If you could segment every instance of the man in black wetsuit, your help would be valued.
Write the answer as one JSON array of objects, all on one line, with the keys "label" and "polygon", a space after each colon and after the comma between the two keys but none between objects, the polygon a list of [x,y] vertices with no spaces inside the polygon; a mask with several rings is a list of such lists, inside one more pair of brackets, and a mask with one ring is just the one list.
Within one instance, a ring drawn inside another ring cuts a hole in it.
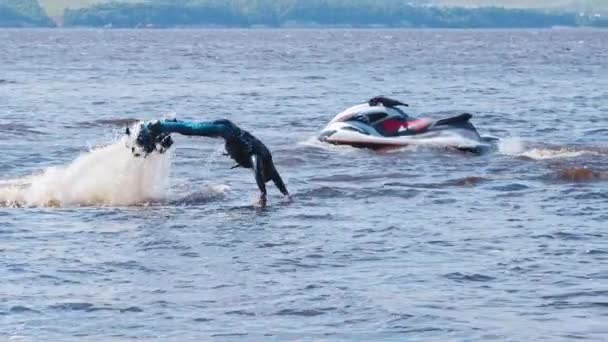
[{"label": "man in black wetsuit", "polygon": [[288,196],[289,194],[284,183],[274,165],[271,153],[261,141],[248,132],[239,128],[229,120],[223,119],[210,122],[194,122],[171,120],[155,121],[143,124],[137,138],[137,142],[147,154],[157,149],[156,145],[159,144],[167,149],[172,143],[170,136],[171,132],[189,136],[222,137],[225,141],[225,148],[227,153],[237,164],[234,168],[239,167],[250,168],[254,171],[256,182],[261,193],[260,198],[260,204],[265,206],[267,197],[266,184],[271,179],[284,196]]},{"label": "man in black wetsuit", "polygon": [[369,100],[368,103],[370,107],[386,107],[394,110],[401,115],[397,116],[392,115],[384,119],[372,123],[372,121],[368,114],[359,114],[354,116],[353,120],[359,121],[372,126],[381,134],[387,137],[394,137],[394,136],[410,134],[408,130],[409,122],[409,116],[397,107],[401,106],[408,107],[408,105],[397,100],[381,96],[377,96]]},{"label": "man in black wetsuit", "polygon": [[409,105],[397,100],[382,96],[376,96],[368,101],[369,106],[376,106],[381,105],[385,107],[397,108],[398,106],[402,106],[409,107]]}]

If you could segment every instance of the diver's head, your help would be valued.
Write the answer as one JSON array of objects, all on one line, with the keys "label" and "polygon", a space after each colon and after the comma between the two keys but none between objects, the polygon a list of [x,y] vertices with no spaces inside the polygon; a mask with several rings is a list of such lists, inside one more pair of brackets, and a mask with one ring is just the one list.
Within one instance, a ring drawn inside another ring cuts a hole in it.
[{"label": "diver's head", "polygon": [[[162,153],[166,152],[173,144],[173,141],[169,133],[161,133],[160,126],[160,121],[154,121],[141,123],[137,129],[136,135],[134,143],[130,148],[134,156],[138,157],[143,156],[145,157],[149,154],[155,151]],[[126,132],[130,137],[132,133],[131,129],[127,128]]]}]

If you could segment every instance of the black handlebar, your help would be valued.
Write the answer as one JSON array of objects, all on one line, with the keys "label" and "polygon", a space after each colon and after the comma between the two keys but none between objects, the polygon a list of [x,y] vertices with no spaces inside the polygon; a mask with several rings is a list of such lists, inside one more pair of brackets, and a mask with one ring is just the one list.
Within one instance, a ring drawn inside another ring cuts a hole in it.
[{"label": "black handlebar", "polygon": [[371,106],[377,106],[380,104],[386,107],[393,107],[402,106],[409,107],[409,105],[401,102],[390,98],[381,96],[377,96],[369,100],[368,103]]}]

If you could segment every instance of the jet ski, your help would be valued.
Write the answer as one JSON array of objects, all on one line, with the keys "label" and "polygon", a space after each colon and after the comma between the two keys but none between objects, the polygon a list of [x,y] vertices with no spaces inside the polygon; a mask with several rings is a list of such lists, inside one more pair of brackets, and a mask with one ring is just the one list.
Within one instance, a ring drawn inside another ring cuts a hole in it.
[{"label": "jet ski", "polygon": [[414,118],[405,113],[401,108],[409,106],[399,101],[384,97],[375,97],[366,103],[354,106],[337,115],[330,122],[320,133],[318,138],[320,141],[336,145],[348,145],[360,148],[378,149],[395,148],[414,145],[425,145],[449,147],[468,152],[481,153],[493,148],[496,138],[482,138],[470,121],[472,114],[464,113],[457,116],[436,120],[425,118]]}]

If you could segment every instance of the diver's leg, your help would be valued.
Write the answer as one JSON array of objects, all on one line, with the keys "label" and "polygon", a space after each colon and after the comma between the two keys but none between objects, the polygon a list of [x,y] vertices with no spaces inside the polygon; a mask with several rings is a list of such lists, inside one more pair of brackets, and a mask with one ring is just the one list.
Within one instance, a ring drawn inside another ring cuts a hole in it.
[{"label": "diver's leg", "polygon": [[[138,135],[136,139],[136,143],[143,148],[147,155],[157,149],[157,144],[161,144],[162,148],[167,149],[173,144],[169,134],[176,133],[189,136],[220,137],[228,139],[235,134],[235,126],[226,120],[221,120],[210,122],[195,122],[171,120],[158,120],[142,124]],[[164,151],[160,150],[161,154]]]},{"label": "diver's leg", "polygon": [[281,177],[275,167],[273,163],[271,165],[272,170],[271,173],[271,178],[274,183],[284,196],[289,196],[289,193]]},{"label": "diver's leg", "polygon": [[253,166],[253,170],[255,175],[256,182],[261,193],[259,201],[260,205],[265,206],[267,198],[267,192],[265,184],[264,167],[264,163],[263,159],[258,155],[251,155],[251,161]]},{"label": "diver's leg", "polygon": [[230,133],[230,127],[220,123],[210,122],[195,122],[185,121],[166,120],[162,121],[158,121],[152,124],[150,128],[152,130],[157,130],[158,133],[175,133],[190,136],[224,137]]},{"label": "diver's leg", "polygon": [[[229,139],[238,133],[239,129],[229,121],[224,119],[211,122],[200,122],[180,121],[173,119],[168,120],[157,120],[141,124],[140,130],[136,138],[136,144],[142,148],[146,156],[157,149],[161,154],[173,144],[170,134],[175,133],[190,136],[221,137],[225,139]],[[132,152],[138,157],[140,153],[135,153],[134,147]],[[130,134],[130,130],[127,130],[127,134]]]}]

